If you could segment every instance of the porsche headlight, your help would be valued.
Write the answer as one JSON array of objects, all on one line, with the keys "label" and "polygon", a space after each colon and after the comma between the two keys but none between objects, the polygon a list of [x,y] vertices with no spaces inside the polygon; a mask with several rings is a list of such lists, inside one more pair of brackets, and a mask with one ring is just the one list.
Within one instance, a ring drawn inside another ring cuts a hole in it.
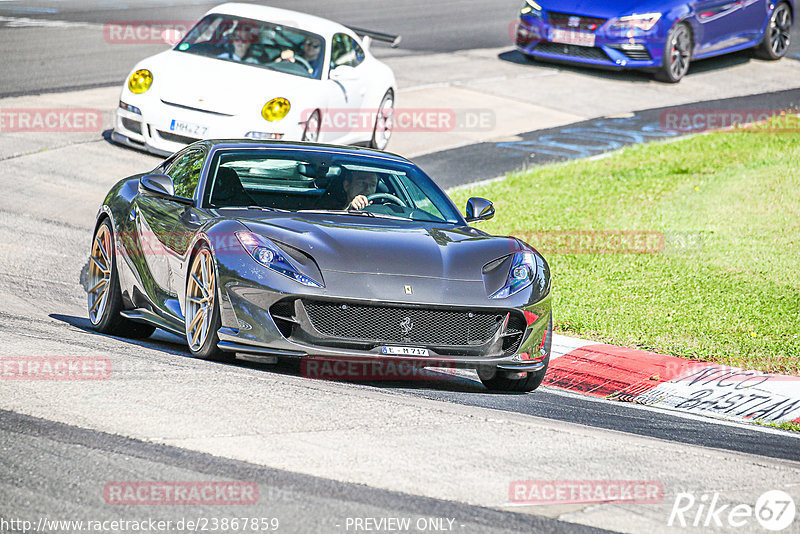
[{"label": "porsche headlight", "polygon": [[501,289],[492,294],[490,298],[495,299],[500,299],[509,297],[530,286],[536,274],[537,268],[533,253],[529,252],[519,252],[514,255],[505,284]]},{"label": "porsche headlight", "polygon": [[610,30],[620,30],[637,29],[643,31],[650,31],[655,25],[661,17],[662,13],[648,13],[646,14],[638,14],[622,17],[618,19],[610,26]]},{"label": "porsche headlight", "polygon": [[274,98],[265,104],[262,109],[261,112],[262,117],[266,120],[272,122],[278,121],[284,118],[288,113],[291,107],[290,102],[285,98],[280,97],[278,98]]},{"label": "porsche headlight", "polygon": [[539,4],[532,0],[526,0],[521,9],[520,12],[521,15],[528,15],[536,17],[541,17],[542,13],[542,8]]},{"label": "porsche headlight", "polygon": [[148,69],[139,69],[131,75],[128,81],[128,87],[131,92],[135,94],[140,94],[146,92],[150,87],[153,81],[153,75]]},{"label": "porsche headlight", "polygon": [[293,263],[276,245],[264,237],[250,232],[234,232],[242,246],[255,261],[271,270],[296,281],[304,285],[311,287],[323,288],[324,285],[302,274]]}]

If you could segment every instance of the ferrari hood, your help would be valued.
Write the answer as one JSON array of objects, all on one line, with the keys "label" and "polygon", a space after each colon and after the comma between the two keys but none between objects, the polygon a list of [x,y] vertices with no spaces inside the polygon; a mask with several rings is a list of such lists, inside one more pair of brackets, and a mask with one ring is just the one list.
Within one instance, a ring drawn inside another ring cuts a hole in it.
[{"label": "ferrari hood", "polygon": [[280,72],[260,67],[170,50],[152,57],[140,63],[136,68],[148,68],[153,74],[153,89],[161,100],[174,104],[228,115],[249,114],[258,114],[265,103],[274,97],[286,97],[296,106],[296,102],[304,95],[314,94],[319,88],[320,81]]},{"label": "ferrari hood", "polygon": [[354,223],[348,220],[348,226],[341,226],[341,216],[319,215],[316,221],[307,216],[303,219],[290,217],[256,221],[240,221],[252,230],[282,245],[298,249],[313,257],[322,272],[363,273],[413,276],[475,281],[482,280],[481,268],[488,262],[506,256],[519,250],[518,242],[511,238],[491,237],[469,227],[450,228],[377,218],[371,219],[365,217]]}]

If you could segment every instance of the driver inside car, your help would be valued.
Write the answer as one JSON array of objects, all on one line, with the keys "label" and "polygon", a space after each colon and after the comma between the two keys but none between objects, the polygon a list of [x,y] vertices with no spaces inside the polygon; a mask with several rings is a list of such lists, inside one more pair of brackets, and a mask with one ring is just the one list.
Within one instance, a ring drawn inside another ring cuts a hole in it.
[{"label": "driver inside car", "polygon": [[378,182],[378,176],[375,172],[353,170],[346,173],[339,183],[335,184],[326,191],[317,203],[317,209],[348,210],[360,210],[371,204],[367,197],[376,193]]},{"label": "driver inside car", "polygon": [[302,53],[296,55],[293,49],[286,49],[282,51],[278,61],[288,61],[294,63],[299,61],[301,64],[306,62],[315,76],[322,64],[321,57],[322,44],[319,39],[309,36],[303,41],[301,49]]}]

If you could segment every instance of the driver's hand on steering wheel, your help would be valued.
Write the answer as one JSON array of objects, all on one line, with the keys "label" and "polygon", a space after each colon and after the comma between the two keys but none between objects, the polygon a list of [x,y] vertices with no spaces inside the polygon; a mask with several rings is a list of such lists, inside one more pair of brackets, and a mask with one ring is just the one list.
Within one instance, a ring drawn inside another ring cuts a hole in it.
[{"label": "driver's hand on steering wheel", "polygon": [[286,61],[295,62],[295,54],[293,50],[291,49],[287,49],[282,51],[280,56],[280,60]]},{"label": "driver's hand on steering wheel", "polygon": [[348,207],[350,209],[358,210],[362,209],[371,204],[365,195],[356,195],[350,203]]}]

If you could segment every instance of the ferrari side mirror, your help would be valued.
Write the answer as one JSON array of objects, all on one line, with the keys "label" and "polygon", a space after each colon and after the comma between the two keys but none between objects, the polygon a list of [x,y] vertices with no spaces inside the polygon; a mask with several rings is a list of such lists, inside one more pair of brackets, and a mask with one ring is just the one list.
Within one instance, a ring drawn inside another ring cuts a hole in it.
[{"label": "ferrari side mirror", "polygon": [[466,221],[471,222],[491,219],[495,214],[495,210],[492,202],[486,199],[478,197],[472,197],[467,201],[466,210]]},{"label": "ferrari side mirror", "polygon": [[194,200],[181,197],[175,196],[173,182],[170,176],[162,174],[149,174],[141,177],[139,181],[139,192],[144,195],[167,199],[186,204],[191,204]]}]

